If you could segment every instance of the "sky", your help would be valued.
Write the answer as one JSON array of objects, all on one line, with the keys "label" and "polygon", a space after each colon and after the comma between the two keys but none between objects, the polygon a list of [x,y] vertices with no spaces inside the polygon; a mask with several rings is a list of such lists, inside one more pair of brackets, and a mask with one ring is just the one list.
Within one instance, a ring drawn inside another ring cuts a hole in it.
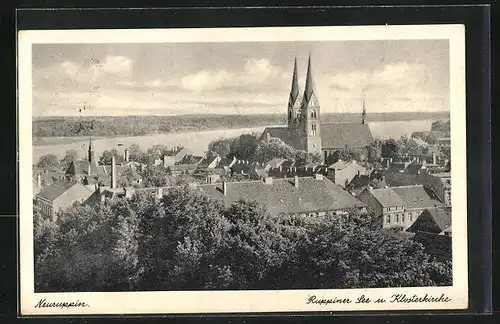
[{"label": "sky", "polygon": [[33,117],[59,116],[181,115],[186,114],[273,114],[286,112],[292,76],[294,58],[297,58],[300,91],[303,91],[308,58],[311,54],[315,91],[323,113],[360,113],[363,99],[368,112],[402,112],[449,111],[449,52],[447,40],[371,40],[367,41],[261,42],[240,42],[128,44],[34,44],[32,50]]}]

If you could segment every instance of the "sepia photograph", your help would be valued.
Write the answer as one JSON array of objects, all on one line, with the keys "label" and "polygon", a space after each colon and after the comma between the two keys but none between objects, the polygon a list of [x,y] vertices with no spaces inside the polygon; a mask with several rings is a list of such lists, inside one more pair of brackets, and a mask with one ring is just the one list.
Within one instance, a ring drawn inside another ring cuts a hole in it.
[{"label": "sepia photograph", "polygon": [[26,314],[198,313],[418,309],[454,309],[467,307],[467,234],[465,158],[465,58],[463,25],[425,25],[413,26],[308,27],[78,31],[21,31],[19,35],[19,85],[21,310]]}]

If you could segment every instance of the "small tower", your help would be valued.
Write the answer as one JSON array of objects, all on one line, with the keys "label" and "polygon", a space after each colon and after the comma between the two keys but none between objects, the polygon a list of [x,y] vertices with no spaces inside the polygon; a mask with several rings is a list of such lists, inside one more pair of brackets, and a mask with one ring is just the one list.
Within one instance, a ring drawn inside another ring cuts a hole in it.
[{"label": "small tower", "polygon": [[363,124],[364,126],[366,118],[366,113],[365,100],[363,97],[362,104],[362,119],[361,124]]},{"label": "small tower", "polygon": [[320,108],[314,88],[314,83],[312,74],[311,59],[311,54],[309,56],[305,88],[301,105],[301,117],[300,124],[302,131],[302,143],[303,149],[309,153],[317,153],[321,154],[322,150],[320,131]]},{"label": "small tower", "polygon": [[95,156],[94,151],[92,145],[92,139],[91,136],[89,140],[88,157],[88,161],[92,163],[93,162],[95,162]]},{"label": "small tower", "polygon": [[294,125],[296,121],[297,114],[300,109],[301,102],[299,88],[298,84],[297,61],[295,57],[292,79],[292,82],[289,99],[288,106],[288,114],[287,118],[288,122],[288,126],[290,127]]}]

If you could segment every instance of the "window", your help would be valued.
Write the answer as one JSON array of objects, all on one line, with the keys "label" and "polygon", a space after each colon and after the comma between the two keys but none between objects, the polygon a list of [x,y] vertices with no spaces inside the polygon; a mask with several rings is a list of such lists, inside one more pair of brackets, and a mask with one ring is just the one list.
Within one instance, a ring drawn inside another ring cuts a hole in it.
[{"label": "window", "polygon": [[411,221],[412,221],[412,217],[413,219],[412,215],[413,217],[412,213],[409,213],[408,216],[408,220]]},{"label": "window", "polygon": [[397,215],[393,215],[393,219],[396,224],[398,222],[398,218]]},{"label": "window", "polygon": [[386,223],[389,224],[391,223],[390,216],[391,215],[387,215],[386,218]]},{"label": "window", "polygon": [[316,136],[316,129],[317,129],[315,124],[311,125],[311,131],[312,129],[311,134],[312,136]]},{"label": "window", "polygon": [[315,110],[312,110],[311,113],[311,118],[317,118],[317,114]]}]

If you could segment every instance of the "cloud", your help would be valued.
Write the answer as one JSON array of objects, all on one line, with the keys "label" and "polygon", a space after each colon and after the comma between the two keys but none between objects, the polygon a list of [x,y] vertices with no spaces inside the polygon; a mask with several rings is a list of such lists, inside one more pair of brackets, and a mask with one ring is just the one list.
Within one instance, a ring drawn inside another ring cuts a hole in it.
[{"label": "cloud", "polygon": [[386,64],[383,68],[371,71],[361,71],[357,70],[346,72],[341,72],[327,78],[326,82],[331,89],[348,89],[351,95],[358,96],[368,95],[377,96],[397,96],[401,97],[410,96],[416,94],[423,95],[428,92],[429,88],[427,83],[429,79],[428,71],[425,65],[421,64],[411,64],[403,62],[392,64]]}]

